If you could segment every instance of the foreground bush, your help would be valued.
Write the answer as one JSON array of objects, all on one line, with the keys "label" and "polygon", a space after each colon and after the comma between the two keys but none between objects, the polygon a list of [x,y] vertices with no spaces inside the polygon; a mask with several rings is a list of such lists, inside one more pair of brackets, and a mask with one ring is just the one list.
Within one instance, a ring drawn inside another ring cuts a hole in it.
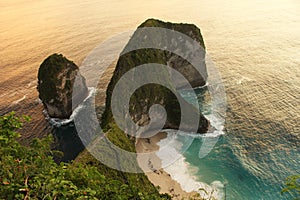
[{"label": "foreground bush", "polygon": [[122,183],[121,181],[107,178],[95,167],[82,164],[69,163],[64,163],[56,164],[53,159],[53,156],[61,152],[52,151],[50,147],[53,138],[50,135],[43,139],[34,139],[32,143],[29,147],[21,145],[17,140],[21,135],[16,131],[22,127],[23,123],[31,119],[26,116],[18,117],[13,112],[4,116],[0,116],[0,199],[78,199],[105,199],[109,200],[116,199],[133,199],[142,200],[170,199],[169,195],[150,194],[144,192],[140,192],[138,188]]}]

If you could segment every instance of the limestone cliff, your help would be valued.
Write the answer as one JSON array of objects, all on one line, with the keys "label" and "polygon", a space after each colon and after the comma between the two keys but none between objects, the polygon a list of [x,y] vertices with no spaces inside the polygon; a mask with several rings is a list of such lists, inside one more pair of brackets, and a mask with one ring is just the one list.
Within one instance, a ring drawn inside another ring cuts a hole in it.
[{"label": "limestone cliff", "polygon": [[[39,97],[42,101],[50,117],[64,119],[69,118],[72,113],[72,105],[74,109],[78,105],[87,97],[88,93],[88,89],[85,82],[85,78],[80,75],[78,66],[61,55],[53,54],[46,59],[41,65],[38,72],[38,84],[37,88],[39,93]],[[72,100],[73,88],[76,88],[76,96],[73,97],[73,103]],[[78,77],[75,84],[76,75]]]},{"label": "limestone cliff", "polygon": [[[106,108],[102,118],[102,126],[107,127],[114,119],[112,115],[111,105],[112,93],[117,83],[125,73],[138,66],[149,63],[156,63],[169,66],[176,70],[186,78],[191,86],[194,87],[205,85],[207,77],[205,62],[205,46],[200,31],[195,25],[187,24],[179,24],[167,23],[153,19],[149,19],[139,26],[139,28],[148,27],[157,27],[174,30],[184,34],[190,37],[197,42],[203,49],[203,51],[197,59],[202,72],[201,74],[185,59],[172,52],[162,50],[164,46],[169,44],[173,45],[172,40],[167,33],[164,33],[164,30],[160,30],[159,34],[155,34],[149,37],[149,32],[144,29],[137,29],[124,49],[122,54],[119,58],[117,65],[110,83],[107,89],[106,104]],[[149,110],[152,105],[159,104],[165,108],[167,115],[167,119],[164,128],[178,129],[181,122],[181,112],[179,102],[183,102],[185,108],[191,117],[200,112],[193,106],[188,103],[180,97],[176,97],[172,91],[158,84],[148,84],[137,89],[131,97],[129,106],[130,116],[137,125],[143,126],[148,124],[150,120],[149,115]],[[141,44],[143,40],[139,41],[140,38],[146,38],[147,43],[159,44],[163,47],[159,49],[148,48],[138,49],[131,51],[126,51],[126,49],[133,49],[132,47],[137,44]],[[209,123],[201,113],[200,116],[197,132],[202,133],[207,131]],[[169,81],[177,81],[176,77],[166,71],[164,73],[160,73],[157,75],[157,79],[164,78],[169,75]],[[181,44],[175,43],[175,52],[178,48],[176,45],[182,46],[180,48],[188,49],[189,47],[184,40]],[[185,88],[186,84],[179,82],[174,89]],[[187,123],[183,126],[186,131],[190,131],[189,128],[192,124]],[[188,54],[193,54],[193,51],[188,50]],[[123,92],[127,93],[126,86]],[[121,99],[119,103],[123,103]]]},{"label": "limestone cliff", "polygon": [[[207,73],[205,59],[205,45],[199,28],[192,24],[176,23],[164,22],[159,20],[153,19],[148,19],[137,28],[152,27],[164,28],[158,30],[159,34],[155,37],[155,41],[149,41],[146,43],[159,43],[160,48],[170,45],[173,52],[181,52],[181,54],[186,56],[186,58],[194,59],[195,53],[197,53],[197,61],[196,62],[197,66],[194,66],[185,59],[174,53],[166,51],[164,51],[163,60],[159,60],[163,63],[177,70],[181,74],[188,80],[192,87],[196,87],[205,85],[207,77]],[[192,44],[187,44],[191,41],[186,41],[184,38],[180,39],[175,37],[181,37],[176,34],[174,35],[171,33],[161,33],[165,30],[162,29],[168,29],[176,31],[182,33],[186,35],[190,38],[198,43],[202,48],[199,53],[196,49],[195,50]],[[135,32],[133,38],[142,38],[148,35],[147,30],[139,29]],[[181,82],[178,83],[178,89],[184,88],[185,84]],[[178,77],[174,76],[176,77],[171,77],[175,82],[178,81]],[[200,75],[199,71],[203,72]],[[158,50],[155,52],[159,54]],[[198,66],[198,69],[194,68]]]}]

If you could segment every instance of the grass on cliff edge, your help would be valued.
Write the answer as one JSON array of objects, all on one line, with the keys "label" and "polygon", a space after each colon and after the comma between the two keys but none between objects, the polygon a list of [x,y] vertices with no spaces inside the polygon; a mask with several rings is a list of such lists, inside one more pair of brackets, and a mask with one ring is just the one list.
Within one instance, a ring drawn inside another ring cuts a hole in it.
[{"label": "grass on cliff edge", "polygon": [[[155,188],[153,184],[149,181],[145,174],[139,173],[127,173],[110,168],[105,165],[96,159],[86,149],[76,158],[75,163],[84,163],[91,166],[94,166],[106,176],[110,177],[110,178],[118,180],[129,185],[129,187],[137,187],[141,190],[151,194],[157,193],[157,188]],[[130,139],[123,131],[119,129],[115,123],[111,123],[106,133],[107,138],[115,145],[126,151],[135,152],[135,141]],[[136,158],[135,160],[128,159],[127,163],[124,165],[136,167],[138,163],[131,163],[133,162],[137,162]],[[113,152],[109,149],[104,149],[110,147],[104,146],[100,148],[104,153],[108,152],[109,154]],[[119,156],[117,155],[111,155],[114,156]]]}]

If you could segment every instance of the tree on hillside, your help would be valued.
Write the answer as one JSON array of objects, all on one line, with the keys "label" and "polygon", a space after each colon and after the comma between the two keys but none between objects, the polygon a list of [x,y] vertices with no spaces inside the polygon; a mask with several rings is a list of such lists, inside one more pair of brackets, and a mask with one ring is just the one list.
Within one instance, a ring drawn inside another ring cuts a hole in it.
[{"label": "tree on hillside", "polygon": [[53,156],[59,152],[51,150],[50,146],[53,141],[51,135],[41,139],[34,139],[32,143],[29,147],[21,145],[17,140],[21,135],[16,131],[22,128],[24,122],[30,121],[30,118],[26,116],[19,117],[13,112],[0,117],[0,199],[43,199],[47,200],[58,199],[105,199],[109,200],[114,199],[128,199],[145,200],[170,199],[170,195],[160,195],[158,192],[154,194],[149,194],[142,192],[137,188],[130,186],[119,181],[107,178],[99,172],[97,168],[89,165],[70,163],[62,163],[58,164],[53,161]]}]

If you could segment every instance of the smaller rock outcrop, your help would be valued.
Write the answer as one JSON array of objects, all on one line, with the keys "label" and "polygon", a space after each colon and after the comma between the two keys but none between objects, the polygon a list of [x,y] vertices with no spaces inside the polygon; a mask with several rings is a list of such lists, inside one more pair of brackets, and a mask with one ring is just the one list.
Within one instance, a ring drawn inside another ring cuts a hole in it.
[{"label": "smaller rock outcrop", "polygon": [[[85,78],[80,75],[78,66],[77,65],[60,54],[53,54],[46,59],[41,65],[38,72],[38,84],[37,88],[39,93],[39,97],[42,101],[47,112],[50,117],[55,118],[66,119],[70,117],[74,108],[84,100],[88,95],[88,89],[85,82]],[[73,95],[74,88],[76,88],[76,95]]]}]

